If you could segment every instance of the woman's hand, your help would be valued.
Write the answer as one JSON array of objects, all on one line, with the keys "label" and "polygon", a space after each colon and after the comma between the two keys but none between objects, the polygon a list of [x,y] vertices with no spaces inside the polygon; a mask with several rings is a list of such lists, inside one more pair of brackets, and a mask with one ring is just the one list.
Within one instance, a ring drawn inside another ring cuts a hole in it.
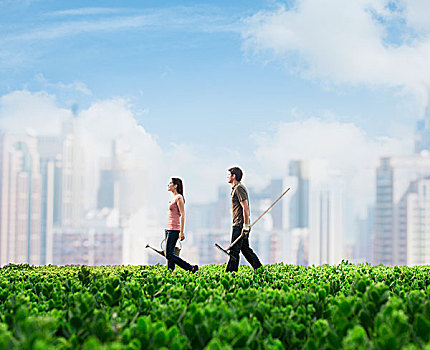
[{"label": "woman's hand", "polygon": [[185,236],[183,232],[184,231],[180,231],[179,236],[179,237],[182,242],[185,238]]}]

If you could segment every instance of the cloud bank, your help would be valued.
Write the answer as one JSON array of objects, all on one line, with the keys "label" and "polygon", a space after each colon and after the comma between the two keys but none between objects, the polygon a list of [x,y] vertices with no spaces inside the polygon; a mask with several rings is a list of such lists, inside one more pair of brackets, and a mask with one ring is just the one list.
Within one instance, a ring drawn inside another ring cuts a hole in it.
[{"label": "cloud bank", "polygon": [[209,157],[201,153],[198,145],[180,144],[172,144],[166,149],[161,149],[156,136],[150,133],[136,121],[131,107],[125,99],[117,98],[93,102],[90,107],[74,115],[70,110],[58,107],[55,96],[42,92],[30,92],[25,90],[12,92],[0,98],[0,129],[20,133],[30,129],[40,135],[60,133],[62,121],[72,118],[77,118],[80,128],[87,159],[94,169],[87,196],[94,197],[97,190],[96,165],[101,157],[108,157],[111,152],[112,140],[117,140],[120,146],[119,150],[124,160],[124,166],[138,169],[132,181],[136,184],[129,200],[147,207],[146,213],[160,221],[161,226],[165,217],[165,204],[168,198],[167,183],[171,177],[176,176],[183,178],[185,185],[185,192],[188,203],[209,202],[215,198],[218,186],[226,183],[226,171],[230,166],[239,165],[245,170],[246,184],[256,187],[273,178],[281,178],[287,174],[289,160],[321,159],[326,161],[329,171],[319,173],[318,179],[322,181],[332,176],[343,176],[348,182],[349,195],[363,207],[373,199],[375,170],[381,156],[409,154],[412,150],[412,135],[405,134],[402,138],[373,138],[355,124],[342,122],[334,117],[328,118],[304,117],[291,122],[281,122],[270,130],[252,135],[248,150],[237,150],[231,147],[225,153]]},{"label": "cloud bank", "polygon": [[411,153],[413,144],[411,135],[404,135],[403,139],[385,137],[375,138],[369,137],[366,132],[352,123],[345,123],[335,119],[329,120],[318,118],[307,118],[299,121],[279,123],[274,131],[255,135],[255,140],[257,145],[255,155],[258,162],[265,169],[275,174],[286,174],[289,160],[325,160],[327,167],[320,169],[313,177],[313,181],[324,183],[334,177],[340,176],[345,179],[347,186],[347,195],[356,201],[357,209],[363,211],[373,198],[375,191],[375,171],[379,163],[379,158],[383,156],[405,155]]},{"label": "cloud bank", "polygon": [[397,87],[420,94],[425,106],[428,102],[427,92],[430,85],[430,70],[428,64],[430,60],[430,22],[428,18],[430,2],[422,0],[400,1],[378,0],[360,0],[354,1],[332,0],[296,0],[290,8],[282,4],[275,10],[261,11],[245,19],[243,32],[244,48],[248,54],[261,55],[267,59],[279,60],[290,69],[309,79],[317,79],[330,84],[342,84]]}]

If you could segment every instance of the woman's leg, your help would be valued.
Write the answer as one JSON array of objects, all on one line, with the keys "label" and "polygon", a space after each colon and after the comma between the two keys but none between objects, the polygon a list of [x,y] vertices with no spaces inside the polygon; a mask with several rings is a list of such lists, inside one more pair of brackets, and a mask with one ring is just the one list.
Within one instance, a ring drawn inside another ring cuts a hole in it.
[{"label": "woman's leg", "polygon": [[174,255],[174,250],[177,240],[179,236],[179,231],[166,231],[167,238],[166,243],[166,258],[168,262],[167,265],[168,269],[173,271],[175,268],[175,263],[171,256]]},{"label": "woman's leg", "polygon": [[168,230],[168,236],[166,246],[166,258],[168,259],[168,267],[170,270],[170,266],[173,266],[172,271],[174,268],[175,264],[186,270],[191,271],[193,268],[190,264],[174,254],[174,249],[179,236],[179,231],[175,230]]}]

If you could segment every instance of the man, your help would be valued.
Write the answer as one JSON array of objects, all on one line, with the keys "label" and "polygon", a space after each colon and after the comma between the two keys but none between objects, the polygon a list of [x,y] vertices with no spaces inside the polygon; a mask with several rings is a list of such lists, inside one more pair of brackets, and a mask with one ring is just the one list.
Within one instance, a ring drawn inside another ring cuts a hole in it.
[{"label": "man", "polygon": [[231,198],[232,202],[232,209],[233,225],[231,242],[234,242],[240,235],[243,231],[244,235],[231,249],[230,254],[237,259],[230,258],[226,268],[226,272],[238,271],[239,261],[239,255],[240,251],[255,270],[262,266],[261,262],[257,256],[249,246],[250,221],[248,193],[244,185],[240,182],[242,178],[243,174],[242,170],[236,166],[228,170],[228,181],[232,186]]}]

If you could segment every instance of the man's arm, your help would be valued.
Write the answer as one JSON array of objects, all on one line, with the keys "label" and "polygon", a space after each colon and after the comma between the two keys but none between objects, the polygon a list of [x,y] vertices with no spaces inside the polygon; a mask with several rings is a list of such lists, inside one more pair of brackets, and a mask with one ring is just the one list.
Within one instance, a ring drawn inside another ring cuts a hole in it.
[{"label": "man's arm", "polygon": [[240,202],[240,203],[243,209],[244,223],[244,225],[243,230],[249,232],[249,209],[248,200],[244,200]]}]

